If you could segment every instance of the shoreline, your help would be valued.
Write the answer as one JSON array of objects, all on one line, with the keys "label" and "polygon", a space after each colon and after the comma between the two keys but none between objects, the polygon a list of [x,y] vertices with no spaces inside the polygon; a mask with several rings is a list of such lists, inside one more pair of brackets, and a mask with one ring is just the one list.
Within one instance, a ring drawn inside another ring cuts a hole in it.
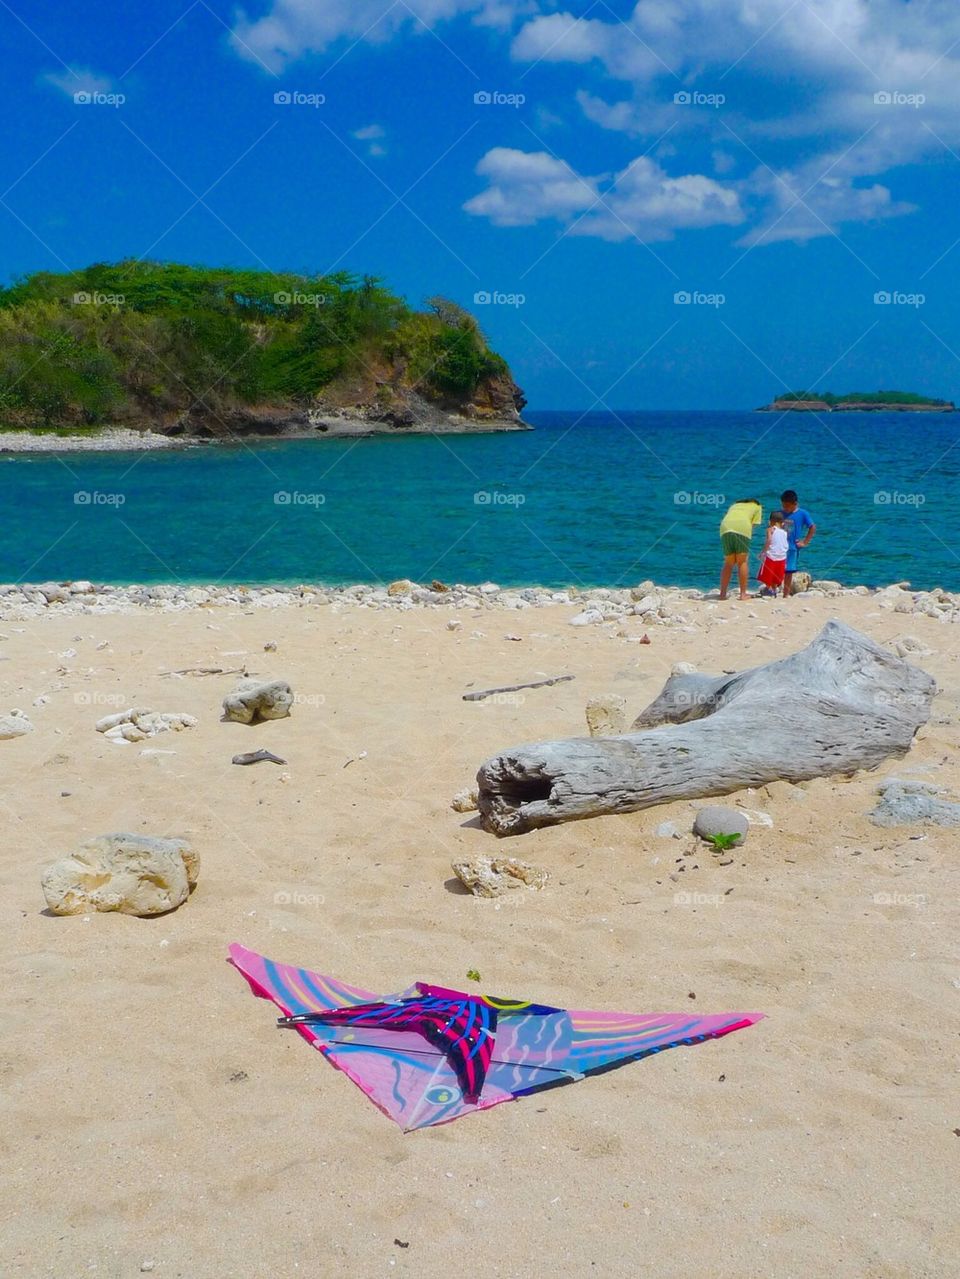
[{"label": "shoreline", "polygon": [[90,435],[64,435],[26,430],[0,431],[0,454],[84,452],[138,452],[216,446],[232,446],[292,441],[420,435],[445,435],[486,434],[535,430],[532,425],[523,421],[501,418],[479,420],[451,415],[445,424],[417,424],[397,426],[344,416],[326,415],[309,428],[297,427],[270,432],[237,432],[221,436],[168,435],[156,431],[122,427],[103,428]]},{"label": "shoreline", "polygon": [[648,580],[629,588],[551,588],[543,586],[502,587],[495,583],[425,585],[403,578],[388,585],[311,583],[268,585],[175,584],[169,583],[113,585],[82,580],[0,584],[0,620],[24,620],[45,614],[84,615],[148,612],[180,612],[240,606],[254,611],[325,606],[378,610],[517,611],[566,605],[580,610],[569,622],[580,627],[617,622],[620,618],[639,617],[654,624],[688,625],[683,604],[722,607],[785,605],[799,609],[816,600],[856,597],[871,599],[879,608],[933,617],[944,623],[960,623],[960,592],[914,589],[905,581],[878,587],[846,585],[834,580],[815,580],[788,601],[751,595],[747,600],[720,600],[718,590],[664,585]]}]

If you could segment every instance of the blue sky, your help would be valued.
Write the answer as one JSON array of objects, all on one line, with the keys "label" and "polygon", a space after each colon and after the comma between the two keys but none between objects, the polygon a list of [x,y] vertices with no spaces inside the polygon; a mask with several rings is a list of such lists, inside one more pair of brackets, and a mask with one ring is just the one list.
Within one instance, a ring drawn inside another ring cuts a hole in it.
[{"label": "blue sky", "polygon": [[130,256],[378,274],[413,303],[440,292],[472,308],[537,408],[752,407],[784,388],[857,389],[900,387],[960,399],[960,217],[960,6],[949,0],[646,0],[638,4],[554,4],[533,0],[252,0],[246,9],[212,0],[31,6],[0,0],[7,124],[2,140],[2,256],[4,277]]}]

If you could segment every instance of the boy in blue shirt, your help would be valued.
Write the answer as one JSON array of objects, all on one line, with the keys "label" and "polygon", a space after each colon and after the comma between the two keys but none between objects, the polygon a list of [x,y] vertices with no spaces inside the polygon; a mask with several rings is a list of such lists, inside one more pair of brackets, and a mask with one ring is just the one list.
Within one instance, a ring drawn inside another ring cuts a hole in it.
[{"label": "boy in blue shirt", "polygon": [[809,545],[816,531],[816,526],[809,512],[799,506],[797,492],[789,488],[781,494],[783,526],[788,536],[788,552],[784,580],[784,599],[792,595],[792,578],[799,565],[799,550]]}]

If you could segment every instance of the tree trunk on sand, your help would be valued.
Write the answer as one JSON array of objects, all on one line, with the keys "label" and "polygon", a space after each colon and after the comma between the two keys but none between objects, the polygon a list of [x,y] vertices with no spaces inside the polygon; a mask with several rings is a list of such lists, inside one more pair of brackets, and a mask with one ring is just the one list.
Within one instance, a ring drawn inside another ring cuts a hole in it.
[{"label": "tree trunk on sand", "polygon": [[503,837],[570,820],[642,809],[675,800],[719,795],[780,780],[793,782],[875,768],[891,755],[905,755],[916,733],[928,718],[936,681],[838,620],[831,620],[806,648],[786,658],[730,676],[682,675],[670,677],[659,697],[639,715],[628,735],[599,738],[573,738],[516,747],[486,761],[478,772],[479,808],[485,827]]}]

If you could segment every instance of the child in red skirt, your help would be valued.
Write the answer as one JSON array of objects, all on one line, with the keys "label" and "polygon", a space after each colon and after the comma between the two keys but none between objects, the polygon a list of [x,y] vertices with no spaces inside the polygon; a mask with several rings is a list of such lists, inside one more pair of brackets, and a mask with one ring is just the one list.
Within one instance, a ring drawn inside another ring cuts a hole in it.
[{"label": "child in red skirt", "polygon": [[783,584],[789,543],[787,533],[783,527],[784,521],[783,514],[777,510],[770,515],[763,552],[757,575],[758,579],[765,589],[761,593],[776,596]]}]

